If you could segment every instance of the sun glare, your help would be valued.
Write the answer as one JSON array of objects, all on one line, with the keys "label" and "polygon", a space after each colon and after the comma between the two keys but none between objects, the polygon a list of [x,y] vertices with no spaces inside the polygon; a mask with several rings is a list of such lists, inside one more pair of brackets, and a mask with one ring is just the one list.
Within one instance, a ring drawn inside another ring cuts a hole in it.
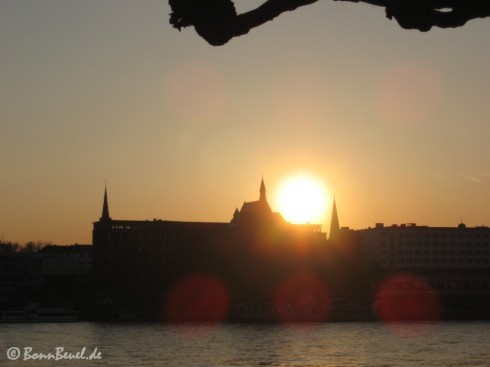
[{"label": "sun glare", "polygon": [[324,185],[312,177],[305,175],[299,175],[287,179],[281,186],[278,193],[278,207],[279,211],[288,222],[295,223],[320,223],[325,216],[326,206],[326,195]]}]

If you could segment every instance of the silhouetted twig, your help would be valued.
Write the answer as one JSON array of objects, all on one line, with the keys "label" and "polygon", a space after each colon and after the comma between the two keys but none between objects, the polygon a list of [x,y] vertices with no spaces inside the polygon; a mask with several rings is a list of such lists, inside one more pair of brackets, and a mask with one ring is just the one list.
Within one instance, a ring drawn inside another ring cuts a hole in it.
[{"label": "silhouetted twig", "polygon": [[[211,44],[215,46],[224,44],[234,37],[246,34],[252,29],[272,20],[284,12],[295,10],[299,7],[314,3],[319,0],[268,0],[255,9],[245,13],[237,14],[233,1],[229,0],[168,0],[172,10],[170,17],[170,24],[179,30],[183,27],[194,26],[198,34]],[[490,0],[333,0],[340,1],[361,2],[385,8],[387,19],[396,19],[400,26],[405,29],[417,29],[424,32],[429,30],[434,26],[444,28],[463,26],[468,20],[490,16]]]}]

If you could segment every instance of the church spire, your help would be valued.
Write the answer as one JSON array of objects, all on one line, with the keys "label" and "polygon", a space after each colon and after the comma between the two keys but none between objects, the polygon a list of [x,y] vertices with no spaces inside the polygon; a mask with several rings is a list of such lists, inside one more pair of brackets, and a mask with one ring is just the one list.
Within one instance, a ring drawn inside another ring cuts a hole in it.
[{"label": "church spire", "polygon": [[266,196],[266,190],[264,182],[263,177],[262,178],[260,188],[260,201],[267,201]]},{"label": "church spire", "polygon": [[102,213],[102,215],[100,219],[100,221],[106,221],[111,220],[110,216],[109,215],[109,211],[107,195],[107,188],[105,185],[104,197]]},{"label": "church spire", "polygon": [[329,240],[335,239],[335,238],[338,234],[340,230],[339,220],[336,205],[335,197],[334,197],[332,213],[331,220],[330,229]]}]

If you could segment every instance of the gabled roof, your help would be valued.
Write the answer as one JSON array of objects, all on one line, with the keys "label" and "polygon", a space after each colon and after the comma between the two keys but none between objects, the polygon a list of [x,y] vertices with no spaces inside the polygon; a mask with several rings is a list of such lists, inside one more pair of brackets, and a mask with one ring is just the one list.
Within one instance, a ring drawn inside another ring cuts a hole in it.
[{"label": "gabled roof", "polygon": [[263,178],[260,185],[260,195],[259,200],[255,201],[248,202],[244,202],[240,210],[236,209],[233,216],[232,223],[247,223],[261,221],[277,221],[282,223],[286,223],[285,222],[281,215],[273,212],[266,198],[266,190]]}]

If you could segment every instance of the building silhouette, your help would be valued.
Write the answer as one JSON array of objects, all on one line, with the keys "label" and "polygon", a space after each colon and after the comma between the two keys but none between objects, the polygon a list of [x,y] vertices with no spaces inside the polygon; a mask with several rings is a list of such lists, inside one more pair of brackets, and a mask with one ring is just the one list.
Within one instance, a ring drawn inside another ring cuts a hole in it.
[{"label": "building silhouette", "polygon": [[[339,288],[348,289],[360,285],[359,291],[350,294],[341,290],[338,294],[365,302],[365,306],[371,305],[377,310],[374,317],[384,319],[382,313],[397,320],[436,319],[485,319],[490,317],[490,227],[467,227],[463,222],[454,227],[433,227],[417,225],[414,223],[386,226],[382,223],[376,223],[374,227],[356,230],[340,226],[336,203],[334,200],[328,246],[328,254],[325,266],[334,269],[339,266],[349,269],[345,277],[355,281],[343,281]],[[336,269],[336,275],[342,274],[342,269]]]},{"label": "building silhouette", "polygon": [[366,256],[381,267],[388,278],[394,279],[389,285],[388,293],[395,294],[406,304],[404,297],[410,294],[432,292],[437,299],[440,317],[447,318],[488,318],[490,314],[490,227],[468,227],[462,223],[455,227],[437,227],[419,226],[414,223],[386,226],[378,222],[375,227],[358,231],[360,245]]},{"label": "building silhouette", "polygon": [[193,222],[158,220],[114,220],[109,214],[108,194],[105,188],[100,220],[93,224],[93,274],[96,284],[98,305],[92,313],[112,318],[122,311],[131,311],[150,319],[179,320],[219,320],[230,318],[261,320],[328,320],[390,319],[394,320],[480,318],[490,318],[490,229],[486,227],[468,228],[462,223],[456,227],[432,227],[409,224],[388,226],[378,223],[372,228],[354,230],[340,225],[337,203],[334,199],[328,241],[319,224],[298,225],[289,223],[279,214],[273,211],[268,202],[266,186],[262,178],[258,200],[244,202],[240,209],[236,208],[229,222]]},{"label": "building silhouette", "polygon": [[68,246],[47,245],[37,250],[25,251],[15,249],[9,244],[0,244],[0,321],[16,321],[16,318],[1,318],[8,313],[19,316],[18,321],[26,320],[26,309],[35,304],[44,306],[69,307],[79,306],[79,300],[87,295],[86,283],[91,269],[92,255],[92,246],[75,244]]},{"label": "building silhouette", "polygon": [[460,270],[467,269],[479,270],[490,269],[490,227],[475,227],[471,228],[462,223],[455,227],[439,227],[419,226],[414,223],[386,226],[382,223],[377,223],[374,228],[361,230],[360,233],[362,244],[369,255],[377,259],[384,267],[394,269],[456,269]]},{"label": "building silhouette", "polygon": [[330,228],[329,235],[329,240],[333,240],[337,238],[340,231],[340,227],[338,215],[337,210],[335,196],[334,198],[332,211]]},{"label": "building silhouette", "polygon": [[236,209],[230,222],[193,222],[158,220],[115,220],[110,217],[107,189],[105,189],[101,217],[93,226],[93,258],[94,274],[101,297],[124,307],[158,318],[168,301],[169,295],[183,280],[196,274],[205,274],[219,280],[225,287],[231,304],[243,302],[270,302],[270,293],[282,276],[294,269],[320,267],[318,254],[325,249],[326,234],[321,231],[321,225],[311,224],[300,225],[287,223],[279,213],[273,212],[267,200],[265,183],[262,178],[259,191],[259,200],[244,202],[240,210]]}]

